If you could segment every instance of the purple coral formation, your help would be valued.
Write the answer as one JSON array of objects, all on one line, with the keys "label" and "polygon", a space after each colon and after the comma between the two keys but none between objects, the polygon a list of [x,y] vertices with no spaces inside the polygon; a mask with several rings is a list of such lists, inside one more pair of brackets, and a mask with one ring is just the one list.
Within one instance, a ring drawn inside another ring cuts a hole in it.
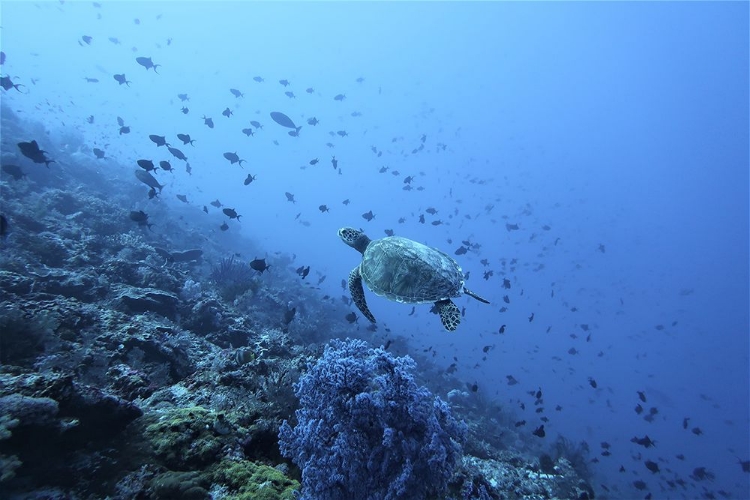
[{"label": "purple coral formation", "polygon": [[324,354],[296,384],[294,389],[302,407],[296,412],[297,424],[294,428],[286,420],[279,431],[279,443],[282,454],[291,458],[302,470],[302,499],[361,499],[436,498],[444,494],[462,452],[460,444],[465,437],[466,425],[453,419],[446,403],[415,383],[412,373],[416,363],[409,357],[395,357],[384,350],[370,348],[363,340],[333,340],[326,348]]}]

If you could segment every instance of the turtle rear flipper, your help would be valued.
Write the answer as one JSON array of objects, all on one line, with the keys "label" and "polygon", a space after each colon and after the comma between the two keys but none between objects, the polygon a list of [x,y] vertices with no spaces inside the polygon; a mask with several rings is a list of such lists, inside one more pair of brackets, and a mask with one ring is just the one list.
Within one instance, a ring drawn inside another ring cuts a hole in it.
[{"label": "turtle rear flipper", "polygon": [[363,288],[361,275],[359,271],[359,265],[349,273],[348,286],[352,298],[357,307],[370,322],[374,323],[377,322],[367,306]]},{"label": "turtle rear flipper", "polygon": [[490,304],[490,302],[464,287],[464,293],[472,297],[481,302],[488,304]]},{"label": "turtle rear flipper", "polygon": [[435,302],[444,328],[449,331],[455,331],[461,320],[459,308],[450,300],[443,300]]}]

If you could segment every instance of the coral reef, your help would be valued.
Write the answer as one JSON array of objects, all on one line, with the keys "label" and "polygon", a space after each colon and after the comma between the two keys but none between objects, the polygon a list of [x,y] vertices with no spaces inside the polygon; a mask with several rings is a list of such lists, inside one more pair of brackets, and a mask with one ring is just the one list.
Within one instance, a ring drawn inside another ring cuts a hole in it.
[{"label": "coral reef", "polygon": [[333,340],[326,348],[323,355],[296,384],[295,391],[300,400],[301,407],[296,413],[297,424],[293,429],[286,420],[281,426],[279,444],[283,454],[292,458],[302,471],[303,499],[335,499],[358,498],[366,499],[429,498],[443,495],[461,454],[460,443],[464,438],[465,426],[452,418],[448,405],[415,383],[412,372],[416,365],[410,357],[397,358],[382,349],[372,349],[364,341],[348,340],[344,341]]},{"label": "coral reef", "polygon": [[[102,170],[78,149],[82,140],[66,132],[57,144],[56,169],[29,169],[23,178],[2,177],[3,212],[12,225],[0,256],[0,487],[2,498],[287,499],[295,498],[437,498],[594,497],[585,482],[586,451],[561,444],[542,461],[512,451],[524,443],[507,408],[491,404],[411,349],[407,339],[392,335],[389,351],[373,348],[362,340],[326,342],[344,337],[373,339],[373,332],[344,322],[348,307],[310,287],[300,287],[291,255],[278,254],[268,260],[273,270],[259,275],[239,258],[227,257],[227,249],[198,232],[208,225],[185,230],[166,203],[154,203],[148,211],[160,231],[134,225],[127,214],[145,195],[142,187],[133,185],[131,169]],[[8,107],[2,107],[3,143],[13,144],[32,133],[45,134],[39,124],[22,124]],[[200,240],[201,259],[182,260],[169,257],[194,248]],[[3,164],[24,164],[14,148],[3,148]],[[265,252],[244,241],[243,247],[262,256]],[[696,477],[709,477],[710,472],[696,471]]]}]

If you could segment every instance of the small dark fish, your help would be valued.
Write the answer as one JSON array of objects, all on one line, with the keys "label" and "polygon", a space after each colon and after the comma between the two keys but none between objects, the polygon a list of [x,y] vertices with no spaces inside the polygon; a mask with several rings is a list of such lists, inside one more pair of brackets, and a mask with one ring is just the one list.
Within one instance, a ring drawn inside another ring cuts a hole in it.
[{"label": "small dark fish", "polygon": [[303,279],[305,279],[308,275],[310,271],[310,266],[302,266],[296,269],[296,273]]},{"label": "small dark fish", "polygon": [[241,130],[243,134],[244,134],[249,137],[254,135],[254,133],[252,129],[250,128],[245,128]]},{"label": "small dark fish", "polygon": [[331,162],[334,169],[338,168],[338,160],[333,155]]},{"label": "small dark fish", "polygon": [[183,93],[181,94],[177,94],[178,98],[183,102],[191,100],[190,99],[188,95],[188,94]]},{"label": "small dark fish", "polygon": [[254,128],[259,129],[257,128],[263,129],[263,127],[261,123],[257,121],[250,121],[250,123]]},{"label": "small dark fish", "polygon": [[463,255],[467,253],[468,251],[467,247],[461,246],[453,253],[456,255]]},{"label": "small dark fish", "polygon": [[288,80],[284,79],[280,80],[279,79],[279,83],[285,87],[290,85],[290,82]]},{"label": "small dark fish", "polygon": [[296,308],[292,308],[285,311],[283,321],[285,325],[289,325],[293,320],[295,316],[296,312]]},{"label": "small dark fish", "polygon": [[204,213],[208,214],[209,212],[207,206],[204,205],[202,211],[203,209]]},{"label": "small dark fish", "polygon": [[591,387],[596,389],[598,385],[597,384],[596,380],[591,377],[589,377],[588,380]]},{"label": "small dark fish", "polygon": [[655,462],[648,460],[644,462],[644,464],[648,470],[655,474],[660,472],[660,470],[659,465]]},{"label": "small dark fish", "polygon": [[157,67],[162,66],[158,64],[154,64],[151,58],[149,57],[137,57],[136,62],[142,66],[147,70],[153,68],[154,72],[158,74],[156,70]]},{"label": "small dark fish", "polygon": [[105,157],[105,152],[102,150],[98,148],[93,148],[93,150],[92,150],[97,159],[104,159]]},{"label": "small dark fish", "polygon": [[703,433],[703,432],[700,427],[693,427],[695,428],[691,429],[691,432],[696,435],[702,435]]},{"label": "small dark fish", "polygon": [[234,114],[233,113],[228,107],[222,112],[222,115],[227,117],[227,118]]},{"label": "small dark fish", "polygon": [[126,79],[125,74],[115,74],[113,77],[120,85],[125,84],[129,87],[129,85],[131,82]]},{"label": "small dark fish", "polygon": [[342,130],[338,131],[337,130],[337,134],[341,137],[345,137],[349,135],[348,134],[346,131]]},{"label": "small dark fish", "polygon": [[367,212],[362,214],[362,218],[363,218],[369,222],[370,221],[375,218],[375,214],[373,214],[371,210]]},{"label": "small dark fish", "polygon": [[296,97],[293,92],[289,91],[286,91],[285,94],[287,97],[292,98],[296,98]]},{"label": "small dark fish", "polygon": [[207,118],[204,114],[203,118],[204,120],[204,124],[210,128],[214,129],[214,124],[212,120],[212,118]]},{"label": "small dark fish", "polygon": [[534,435],[543,439],[546,435],[544,428],[544,425],[541,425],[535,429],[532,433]]},{"label": "small dark fish", "polygon": [[306,91],[309,95],[310,94],[314,93],[314,88],[310,87],[306,89]]},{"label": "small dark fish", "polygon": [[188,203],[187,197],[184,195],[179,194],[175,196],[184,203]]},{"label": "small dark fish", "polygon": [[92,37],[87,35],[85,35],[81,37],[82,41],[85,42],[89,46],[92,40]]},{"label": "small dark fish", "polygon": [[432,215],[434,215],[438,212],[435,208],[429,207],[424,211]]},{"label": "small dark fish", "polygon": [[181,160],[185,161],[189,160],[188,159],[179,149],[171,147],[168,147],[168,149],[173,156]]},{"label": "small dark fish", "polygon": [[646,448],[655,447],[656,442],[652,440],[651,440],[647,435],[642,438],[635,437],[631,438],[630,442],[643,446]]},{"label": "small dark fish", "polygon": [[419,218],[419,222],[423,224],[425,223],[425,219],[424,214],[420,214]]},{"label": "small dark fish", "polygon": [[19,88],[20,87],[25,86],[21,84],[13,84],[12,80],[7,76],[5,76],[0,78],[0,84],[5,91],[9,90],[14,87],[17,91],[21,92]]},{"label": "small dark fish", "polygon": [[640,400],[645,403],[647,401],[646,398],[645,393],[641,391],[637,391],[637,393],[639,397]]},{"label": "small dark fish", "polygon": [[512,224],[506,223],[506,230],[509,231],[514,230],[518,230],[519,228],[518,224]]},{"label": "small dark fish", "polygon": [[173,170],[172,166],[171,165],[168,161],[160,161],[159,165],[163,170],[172,172]]},{"label": "small dark fish", "polygon": [[291,119],[286,115],[280,112],[271,112],[270,115],[273,120],[278,124],[284,127],[294,129],[297,133],[302,127],[297,127]]},{"label": "small dark fish", "polygon": [[137,161],[137,164],[142,168],[148,172],[155,170],[155,166],[151,160],[146,160],[142,159]]},{"label": "small dark fish", "polygon": [[130,133],[130,127],[128,126],[121,126],[119,130],[119,135],[127,134]]},{"label": "small dark fish", "polygon": [[148,216],[145,212],[141,211],[131,211],[129,216],[132,221],[137,222],[139,226],[146,226],[151,229],[152,224],[148,222]]},{"label": "small dark fish", "polygon": [[11,176],[15,180],[20,180],[26,176],[26,175],[19,166],[10,164],[2,165],[2,171]]},{"label": "small dark fish", "polygon": [[307,123],[312,126],[316,126],[319,122],[316,117],[312,117],[307,120]]},{"label": "small dark fish", "polygon": [[314,159],[309,161],[309,164],[312,165],[316,165],[318,162],[319,161],[318,158],[316,158]]},{"label": "small dark fish", "polygon": [[346,199],[342,201],[342,204],[347,205],[351,204],[349,199]]},{"label": "small dark fish", "polygon": [[236,211],[234,209],[224,208],[223,213],[231,219],[237,219],[239,223],[241,215],[238,215]]},{"label": "small dark fish", "polygon": [[[157,180],[147,171],[141,170],[136,170],[135,175],[139,180],[154,190],[154,196],[155,194],[155,189],[158,189],[160,193],[164,185],[159,184]],[[154,197],[150,195],[150,198]]]},{"label": "small dark fish", "polygon": [[233,88],[229,91],[237,98],[244,97],[244,94],[240,91],[237,89],[233,89]]},{"label": "small dark fish", "polygon": [[526,422],[525,420],[522,420],[515,422],[514,426],[516,427],[520,427],[526,424]]},{"label": "small dark fish", "polygon": [[254,260],[249,263],[251,264],[249,264],[251,268],[262,273],[271,267],[270,265],[267,265],[265,259],[259,259],[255,258]]},{"label": "small dark fish", "polygon": [[189,144],[192,146],[195,141],[196,140],[192,140],[189,134],[177,134],[178,139],[182,141],[184,146],[185,145]]},{"label": "small dark fish", "polygon": [[349,312],[345,317],[346,320],[351,324],[352,324],[358,321],[358,316],[353,312]]},{"label": "small dark fish", "polygon": [[46,157],[46,151],[41,150],[35,140],[28,142],[21,142],[17,144],[22,154],[33,161],[35,163],[45,163],[45,166],[49,167],[49,164],[55,162],[54,160],[51,160]]},{"label": "small dark fish", "polygon": [[318,207],[321,212],[323,213],[328,212],[330,211],[327,205],[323,204]]},{"label": "small dark fish", "polygon": [[227,152],[223,154],[224,158],[230,161],[230,165],[231,164],[239,163],[242,167],[242,163],[246,161],[241,159],[240,159],[236,152],[232,153],[233,152]]},{"label": "small dark fish", "polygon": [[387,236],[389,236],[389,237],[394,235],[394,231],[391,229],[385,229],[384,231]]},{"label": "small dark fish", "polygon": [[246,185],[246,186],[253,182],[256,178],[257,177],[251,174],[248,174],[247,178],[244,181],[244,185]]},{"label": "small dark fish", "polygon": [[211,202],[210,203],[211,205],[217,208],[221,208],[222,206],[221,202],[218,199]]},{"label": "small dark fish", "polygon": [[259,76],[255,76],[254,78],[253,76],[253,80],[259,83],[264,82],[264,78],[263,78]]},{"label": "small dark fish", "polygon": [[346,96],[343,94],[339,94],[334,97],[334,100],[338,101],[342,101],[346,99]]},{"label": "small dark fish", "polygon": [[296,203],[296,201],[294,198],[294,194],[287,192],[285,192],[285,195],[287,199],[287,201],[294,203]]},{"label": "small dark fish", "polygon": [[169,147],[170,146],[166,141],[166,140],[165,136],[151,135],[149,135],[150,140],[155,143],[158,147],[167,145],[165,146]]},{"label": "small dark fish", "polygon": [[225,231],[229,229],[229,227],[227,223],[225,222],[224,221],[220,227],[220,230]]},{"label": "small dark fish", "polygon": [[0,51],[0,65],[3,65],[6,59],[6,56],[4,52]]},{"label": "small dark fish", "polygon": [[185,107],[182,107],[181,110],[183,114],[188,114],[189,112],[189,108]]},{"label": "small dark fish", "polygon": [[96,78],[83,77],[87,83],[97,83],[100,81]]}]

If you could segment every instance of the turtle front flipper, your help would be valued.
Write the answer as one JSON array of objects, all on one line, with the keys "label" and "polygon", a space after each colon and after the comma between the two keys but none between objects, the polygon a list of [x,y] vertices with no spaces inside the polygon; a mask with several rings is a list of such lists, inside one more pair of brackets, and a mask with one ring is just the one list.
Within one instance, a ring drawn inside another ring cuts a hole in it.
[{"label": "turtle front flipper", "polygon": [[435,303],[443,325],[446,330],[451,331],[456,330],[461,321],[460,310],[451,300],[443,300],[435,302]]},{"label": "turtle front flipper", "polygon": [[374,323],[377,322],[367,306],[363,288],[361,275],[359,271],[359,266],[351,270],[348,281],[348,285],[351,296],[355,304],[362,313],[370,322]]}]

